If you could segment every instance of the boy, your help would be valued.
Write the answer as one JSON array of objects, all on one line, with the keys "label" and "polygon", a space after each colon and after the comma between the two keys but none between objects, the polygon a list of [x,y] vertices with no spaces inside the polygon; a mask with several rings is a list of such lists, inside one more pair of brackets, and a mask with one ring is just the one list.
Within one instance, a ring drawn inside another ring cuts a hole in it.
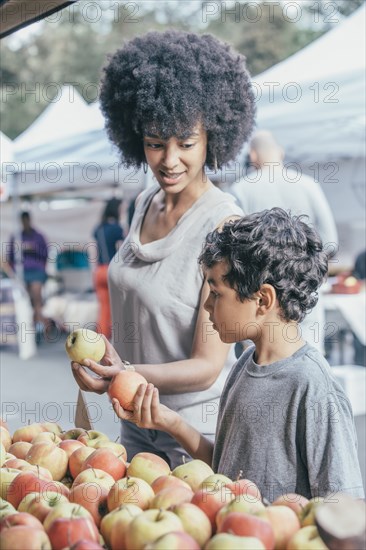
[{"label": "boy", "polygon": [[328,259],[318,234],[299,217],[292,217],[280,208],[273,208],[228,223],[209,234],[199,260],[210,286],[210,293],[205,304],[214,328],[226,344],[250,338],[254,343],[236,362],[227,380],[221,399],[215,445],[182,420],[179,414],[160,404],[157,389],[150,384],[139,388],[134,401],[135,412],[124,411],[115,400],[113,405],[119,417],[135,422],[139,427],[167,431],[195,458],[200,458],[212,466],[214,470],[235,480],[241,469],[246,477],[257,484],[263,496],[271,502],[284,493],[298,493],[308,498],[329,495],[342,491],[361,498],[364,494],[357,454],[357,445],[351,406],[340,385],[333,379],[329,365],[319,352],[301,339],[299,323],[317,302],[317,290],[327,274]]}]

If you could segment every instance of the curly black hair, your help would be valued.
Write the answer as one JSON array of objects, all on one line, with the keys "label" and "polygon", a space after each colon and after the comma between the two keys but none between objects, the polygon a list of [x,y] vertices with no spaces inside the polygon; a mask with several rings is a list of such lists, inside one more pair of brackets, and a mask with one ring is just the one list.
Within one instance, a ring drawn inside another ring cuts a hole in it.
[{"label": "curly black hair", "polygon": [[231,287],[235,289],[240,300],[250,299],[264,283],[270,284],[275,288],[283,320],[301,322],[309,311],[316,305],[318,298],[317,290],[326,277],[328,269],[328,255],[317,232],[302,220],[307,216],[293,216],[280,208],[273,208],[225,223],[221,229],[217,229],[207,235],[199,261],[203,268],[210,268],[218,262],[225,261],[230,268],[224,278]]},{"label": "curly black hair", "polygon": [[109,137],[120,150],[124,164],[128,166],[140,167],[145,160],[143,137],[147,133],[159,135],[164,140],[173,136],[183,139],[189,136],[193,128],[200,122],[207,133],[208,140],[206,164],[212,170],[235,158],[252,133],[255,113],[255,99],[249,75],[245,66],[245,57],[233,51],[229,45],[208,34],[200,35],[182,31],[170,30],[165,32],[151,32],[131,40],[110,57],[108,65],[104,69],[100,95],[101,109],[106,119],[106,126]]}]

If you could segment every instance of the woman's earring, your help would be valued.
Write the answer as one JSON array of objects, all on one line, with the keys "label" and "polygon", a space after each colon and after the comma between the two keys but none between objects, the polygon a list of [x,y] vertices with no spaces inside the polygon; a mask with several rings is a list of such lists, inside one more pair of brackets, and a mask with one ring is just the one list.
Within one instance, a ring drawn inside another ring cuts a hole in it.
[{"label": "woman's earring", "polygon": [[143,170],[144,174],[147,174],[148,168],[148,166],[146,162],[143,162]]}]

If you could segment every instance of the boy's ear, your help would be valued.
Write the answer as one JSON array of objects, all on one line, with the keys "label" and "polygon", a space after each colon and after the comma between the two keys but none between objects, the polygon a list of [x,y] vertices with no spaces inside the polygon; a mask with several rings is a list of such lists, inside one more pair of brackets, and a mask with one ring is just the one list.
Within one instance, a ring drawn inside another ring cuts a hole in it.
[{"label": "boy's ear", "polygon": [[259,313],[262,314],[268,313],[276,305],[277,297],[275,288],[271,285],[266,283],[261,286],[259,290],[257,295],[258,297],[258,301]]}]

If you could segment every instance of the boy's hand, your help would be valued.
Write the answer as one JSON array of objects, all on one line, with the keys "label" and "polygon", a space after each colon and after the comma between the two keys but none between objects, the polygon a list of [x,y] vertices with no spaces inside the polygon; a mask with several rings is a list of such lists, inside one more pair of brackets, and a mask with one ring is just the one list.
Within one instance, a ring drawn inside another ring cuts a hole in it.
[{"label": "boy's hand", "polygon": [[158,389],[150,383],[146,386],[142,383],[138,389],[132,403],[133,408],[133,412],[123,409],[116,398],[111,401],[115,412],[119,418],[132,422],[140,428],[155,429],[167,432],[174,429],[174,425],[180,418],[176,412],[161,404],[159,398]]},{"label": "boy's hand", "polygon": [[[121,359],[112,345],[104,335],[102,336],[106,346],[106,351],[104,356],[99,364],[90,359],[85,359],[83,363],[71,362],[72,372],[74,377],[80,389],[101,394],[105,393],[108,389],[112,377],[125,368]],[[97,377],[88,374],[84,367],[86,367],[92,371]]]}]

